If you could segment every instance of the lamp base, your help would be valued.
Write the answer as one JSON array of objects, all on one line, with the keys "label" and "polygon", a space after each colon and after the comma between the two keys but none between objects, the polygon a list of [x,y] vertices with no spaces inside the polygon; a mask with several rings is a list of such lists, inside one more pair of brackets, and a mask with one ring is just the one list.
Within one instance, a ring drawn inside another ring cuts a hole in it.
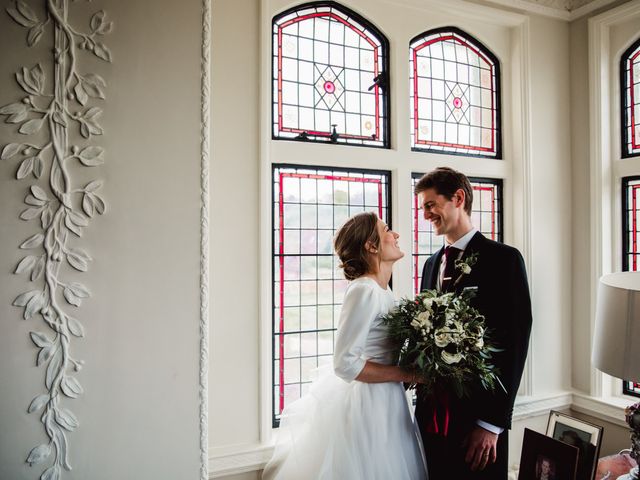
[{"label": "lamp base", "polygon": [[637,466],[633,468],[626,474],[618,477],[617,480],[638,480],[639,478],[639,469]]}]

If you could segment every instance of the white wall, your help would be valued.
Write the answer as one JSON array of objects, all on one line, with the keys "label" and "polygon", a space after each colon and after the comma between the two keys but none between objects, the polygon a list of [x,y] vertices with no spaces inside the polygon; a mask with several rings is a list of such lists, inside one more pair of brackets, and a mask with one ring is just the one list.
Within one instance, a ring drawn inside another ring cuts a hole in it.
[{"label": "white wall", "polygon": [[[113,65],[97,62],[81,51],[77,61],[81,72],[99,72],[108,82],[101,120],[106,135],[91,140],[106,149],[106,164],[89,170],[74,161],[70,164],[73,181],[82,185],[92,177],[106,180],[102,192],[109,207],[106,215],[93,220],[81,239],[72,238],[69,245],[86,249],[94,259],[87,273],[73,273],[63,267],[60,279],[85,282],[93,294],[77,311],[77,318],[85,325],[86,337],[71,342],[71,354],[87,363],[77,376],[86,393],[75,400],[63,399],[62,404],[76,414],[81,426],[69,435],[69,459],[74,471],[63,474],[63,479],[162,478],[199,478],[199,390],[200,154],[200,83],[201,1],[68,2],[74,27],[85,32],[92,13],[103,8],[115,24],[114,32],[103,39],[113,52]],[[36,348],[28,337],[29,330],[49,331],[40,316],[24,321],[18,308],[10,306],[15,297],[28,288],[26,277],[11,274],[22,254],[17,245],[40,228],[35,222],[25,222],[17,218],[24,206],[22,202],[33,179],[15,180],[17,162],[13,159],[0,162],[0,317],[2,332],[0,339],[0,479],[36,479],[48,463],[31,468],[24,463],[30,449],[47,439],[37,413],[28,415],[26,409],[34,395],[44,392],[44,368],[35,368]],[[42,60],[50,90],[52,35],[47,32],[33,51],[25,45],[26,30],[14,23],[3,10],[0,20],[0,41],[4,48],[0,63],[0,106],[21,99],[13,72]],[[14,125],[0,124],[0,145],[19,139]],[[81,140],[75,127],[70,137],[73,143]],[[38,184],[48,189],[44,177]]]}]

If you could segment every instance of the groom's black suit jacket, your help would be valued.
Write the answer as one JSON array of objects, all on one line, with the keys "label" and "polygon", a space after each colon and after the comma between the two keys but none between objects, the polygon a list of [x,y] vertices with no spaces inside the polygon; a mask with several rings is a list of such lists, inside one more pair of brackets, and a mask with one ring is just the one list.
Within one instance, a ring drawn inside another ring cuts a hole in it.
[{"label": "groom's black suit jacket", "polygon": [[[476,420],[481,420],[498,427],[508,430],[511,426],[513,407],[526,359],[532,320],[530,295],[523,258],[517,249],[485,238],[481,233],[477,232],[470,241],[462,256],[462,261],[473,253],[477,253],[477,260],[469,274],[461,277],[453,289],[458,293],[467,287],[478,287],[472,303],[485,318],[486,326],[491,332],[492,341],[504,351],[494,354],[492,361],[500,371],[499,377],[507,392],[498,387],[491,393],[478,384],[470,385],[471,395],[459,400],[453,392],[449,392],[452,432],[454,436],[463,436],[474,428]],[[444,247],[427,260],[423,270],[421,290],[436,288]],[[428,411],[423,397],[429,393],[419,389],[415,415],[424,433],[424,425],[432,413]],[[461,274],[457,270],[454,279]],[[506,465],[507,460],[499,458]]]}]

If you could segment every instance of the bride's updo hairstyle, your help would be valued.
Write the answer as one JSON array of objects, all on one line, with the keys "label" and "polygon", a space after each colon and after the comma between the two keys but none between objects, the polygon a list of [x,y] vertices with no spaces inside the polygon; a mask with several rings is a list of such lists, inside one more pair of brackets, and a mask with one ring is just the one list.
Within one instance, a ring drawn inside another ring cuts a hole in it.
[{"label": "bride's updo hairstyle", "polygon": [[375,213],[371,212],[357,214],[350,218],[346,222],[338,231],[334,239],[334,249],[341,262],[339,266],[343,269],[346,280],[353,280],[369,272],[370,268],[369,257],[369,253],[366,247],[368,241],[374,248],[378,249],[380,239],[378,234],[377,227],[378,218]]}]

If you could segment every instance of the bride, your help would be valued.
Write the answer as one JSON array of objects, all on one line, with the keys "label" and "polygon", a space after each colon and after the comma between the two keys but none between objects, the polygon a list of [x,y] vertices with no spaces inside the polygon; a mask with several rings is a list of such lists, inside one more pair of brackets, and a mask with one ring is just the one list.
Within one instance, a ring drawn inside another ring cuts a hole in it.
[{"label": "bride", "polygon": [[425,480],[427,473],[418,430],[411,417],[402,382],[414,383],[416,379],[413,374],[391,364],[393,346],[389,343],[385,327],[381,319],[396,303],[388,285],[394,263],[405,255],[397,245],[398,235],[373,213],[360,213],[350,218],[337,232],[334,245],[346,278],[351,281],[345,294],[336,336],[333,372],[321,372],[306,395],[286,407],[283,412],[274,453],[263,472],[262,480],[390,480]]}]

